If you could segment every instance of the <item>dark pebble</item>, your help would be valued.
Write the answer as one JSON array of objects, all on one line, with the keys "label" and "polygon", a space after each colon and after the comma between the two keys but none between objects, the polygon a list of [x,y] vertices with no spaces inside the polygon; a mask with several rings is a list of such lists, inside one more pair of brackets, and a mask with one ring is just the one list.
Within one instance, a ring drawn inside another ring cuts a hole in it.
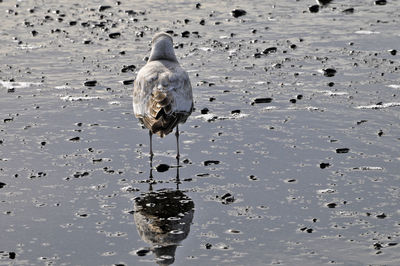
[{"label": "dark pebble", "polygon": [[40,144],[43,146],[47,145],[46,144],[45,140],[44,142],[43,140]]},{"label": "dark pebble", "polygon": [[394,242],[390,242],[389,244],[388,242],[388,246],[395,246],[399,243]]},{"label": "dark pebble", "polygon": [[205,245],[206,250],[207,249],[211,249],[212,245],[213,244],[207,243]]},{"label": "dark pebble", "polygon": [[265,54],[276,53],[277,51],[277,47],[268,47],[270,48],[266,48],[263,52],[263,54]]},{"label": "dark pebble", "polygon": [[200,3],[196,3],[195,7],[197,8],[195,9],[200,9],[201,5]]},{"label": "dark pebble", "polygon": [[262,54],[260,53],[255,53],[253,56],[256,58],[261,58]]},{"label": "dark pebble", "polygon": [[88,81],[84,82],[84,86],[86,86],[91,87],[96,86],[97,82],[96,80],[90,80],[92,81]]},{"label": "dark pebble", "polygon": [[71,141],[79,141],[80,139],[80,137],[74,137],[69,139]]},{"label": "dark pebble", "polygon": [[334,82],[330,82],[327,84],[329,87],[332,87],[336,84]]},{"label": "dark pebble", "polygon": [[201,110],[201,114],[205,114],[209,113],[209,109],[208,108],[204,108]]},{"label": "dark pebble", "polygon": [[297,100],[295,99],[290,99],[289,101],[294,104],[294,102],[295,104]]},{"label": "dark pebble", "polygon": [[397,54],[397,50],[393,49],[389,50],[389,53],[394,56],[395,55]]},{"label": "dark pebble", "polygon": [[296,98],[299,100],[301,100],[303,97],[304,96],[300,94],[299,96],[298,94]]},{"label": "dark pebble", "polygon": [[75,26],[77,23],[77,21],[70,21],[69,24],[71,26]]},{"label": "dark pebble", "polygon": [[85,40],[84,39],[83,44],[87,44],[85,45],[90,44],[93,42],[90,40]]},{"label": "dark pebble", "polygon": [[238,17],[246,15],[247,12],[245,10],[241,9],[235,9],[231,11],[232,16],[236,18],[238,18]]},{"label": "dark pebble", "polygon": [[378,133],[379,138],[380,137],[384,134],[382,130],[381,129]]},{"label": "dark pebble", "polygon": [[14,93],[15,92],[15,88],[10,88],[6,91],[9,93]]},{"label": "dark pebble", "polygon": [[111,6],[107,5],[102,5],[99,7],[99,11],[101,12],[111,8]]},{"label": "dark pebble", "polygon": [[326,68],[328,69],[324,69],[323,68],[324,76],[328,77],[332,77],[335,76],[335,75],[337,71],[335,69],[331,68]]},{"label": "dark pebble", "polygon": [[201,19],[199,23],[201,25],[205,25],[205,20],[203,19]]},{"label": "dark pebble", "polygon": [[374,245],[374,249],[379,250],[383,247],[380,243],[374,243],[373,247]]},{"label": "dark pebble", "polygon": [[135,80],[133,79],[129,80],[124,80],[123,83],[124,85],[128,85],[133,84]]},{"label": "dark pebble", "polygon": [[15,259],[16,257],[16,253],[14,252],[9,252],[9,259]]},{"label": "dark pebble", "polygon": [[232,109],[231,114],[240,114],[241,112],[242,111],[238,109],[237,110],[233,110]]},{"label": "dark pebble", "polygon": [[113,33],[110,33],[109,36],[111,39],[116,39],[120,37],[121,35],[121,33],[117,32]]},{"label": "dark pebble", "polygon": [[75,172],[73,175],[74,178],[78,178],[86,176],[90,175],[89,174],[89,172],[85,172],[87,171],[83,172]]},{"label": "dark pebble", "polygon": [[0,182],[0,188],[4,188],[2,187],[6,186],[6,184],[2,182]]},{"label": "dark pebble", "polygon": [[189,31],[185,31],[181,33],[181,36],[184,38],[189,38],[190,34],[190,32]]},{"label": "dark pebble", "polygon": [[338,205],[335,203],[328,203],[326,206],[329,208],[334,208]]},{"label": "dark pebble", "polygon": [[210,97],[209,100],[211,102],[215,101],[217,99],[214,97]]},{"label": "dark pebble", "polygon": [[269,103],[272,102],[272,98],[256,98],[255,100],[254,98],[253,104],[265,103]]},{"label": "dark pebble", "polygon": [[216,160],[208,160],[206,161],[205,161],[202,163],[206,166],[212,165],[212,164],[216,165],[220,163],[220,161]]},{"label": "dark pebble", "polygon": [[137,12],[133,10],[125,10],[125,13],[131,16],[137,15]]},{"label": "dark pebble", "polygon": [[388,216],[383,213],[376,216],[376,217],[380,219],[383,219],[387,217]]},{"label": "dark pebble", "polygon": [[151,251],[147,249],[141,249],[137,251],[136,250],[136,254],[139,256],[144,256]]},{"label": "dark pebble", "polygon": [[355,10],[354,8],[349,8],[342,11],[342,12],[346,14],[353,14]]},{"label": "dark pebble", "polygon": [[375,3],[375,5],[386,5],[387,3],[387,1],[385,0],[376,0]]},{"label": "dark pebble", "polygon": [[319,5],[313,5],[309,7],[309,11],[312,13],[317,13],[319,10]]},{"label": "dark pebble", "polygon": [[121,70],[121,72],[125,73],[129,71],[133,72],[136,68],[136,66],[134,65],[127,65],[129,66],[124,66]]},{"label": "dark pebble", "polygon": [[32,33],[32,36],[37,36],[38,34],[39,33],[35,30],[34,30],[30,33]]},{"label": "dark pebble", "polygon": [[307,233],[312,233],[313,231],[313,229],[309,228],[307,229],[306,230]]},{"label": "dark pebble", "polygon": [[169,170],[170,166],[166,164],[161,164],[156,167],[157,172],[165,172]]},{"label": "dark pebble", "polygon": [[221,203],[226,204],[233,203],[235,201],[234,196],[229,193],[224,194],[221,198],[221,199],[225,201]]},{"label": "dark pebble", "polygon": [[320,168],[323,169],[324,169],[330,166],[330,164],[328,163],[320,163]]},{"label": "dark pebble", "polygon": [[343,153],[348,153],[350,149],[348,148],[338,148],[337,150],[336,148],[336,153],[342,154]]}]

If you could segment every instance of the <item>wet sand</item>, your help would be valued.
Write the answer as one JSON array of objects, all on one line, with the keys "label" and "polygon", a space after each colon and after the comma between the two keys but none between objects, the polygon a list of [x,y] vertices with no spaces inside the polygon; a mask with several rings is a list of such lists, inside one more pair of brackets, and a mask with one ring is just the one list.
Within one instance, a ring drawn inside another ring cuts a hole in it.
[{"label": "wet sand", "polygon": [[[0,216],[0,265],[152,265],[159,264],[188,265],[316,265],[329,264],[352,265],[399,265],[400,106],[400,35],[399,31],[400,5],[399,1],[333,1],[327,6],[315,8],[315,1],[286,1],[231,1],[220,3],[189,1],[169,1],[161,6],[157,1],[93,1],[89,3],[61,1],[1,1],[0,46]],[[153,139],[155,157],[150,168],[148,133],[139,126],[132,109],[132,82],[149,54],[151,37],[160,30],[168,30],[174,37],[178,59],[191,78],[196,109],[181,129],[181,161],[176,163],[175,136]]]}]

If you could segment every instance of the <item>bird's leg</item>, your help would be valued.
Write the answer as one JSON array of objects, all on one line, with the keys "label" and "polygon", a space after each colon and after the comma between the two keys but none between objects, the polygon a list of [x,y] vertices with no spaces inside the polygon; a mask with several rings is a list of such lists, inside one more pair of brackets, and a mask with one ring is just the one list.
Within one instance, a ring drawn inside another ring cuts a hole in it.
[{"label": "bird's leg", "polygon": [[176,157],[179,161],[180,156],[179,149],[179,129],[177,124],[176,129],[176,133],[175,133],[177,145],[177,153]]},{"label": "bird's leg", "polygon": [[152,130],[149,130],[150,144],[150,160],[154,159],[153,158],[154,153],[153,155],[152,145],[152,135],[153,135],[151,131]]},{"label": "bird's leg", "polygon": [[179,184],[181,184],[179,175],[179,171],[180,165],[179,158],[177,158],[177,165],[176,169],[177,167],[176,176],[176,189],[179,190]]}]

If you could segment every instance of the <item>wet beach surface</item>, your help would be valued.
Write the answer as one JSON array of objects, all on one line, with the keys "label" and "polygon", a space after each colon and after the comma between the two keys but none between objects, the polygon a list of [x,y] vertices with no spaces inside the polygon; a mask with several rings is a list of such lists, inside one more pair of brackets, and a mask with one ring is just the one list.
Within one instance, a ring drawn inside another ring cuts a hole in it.
[{"label": "wet beach surface", "polygon": [[[267,265],[271,264],[302,265],[338,264],[343,265],[400,265],[400,212],[399,208],[400,184],[400,1],[333,1],[327,6],[315,8],[315,1],[229,1],[218,4],[194,1],[169,1],[161,6],[157,1],[131,3],[124,0],[86,3],[73,1],[0,1],[0,107],[0,228],[1,234],[0,265],[156,265]],[[150,168],[148,134],[133,117],[131,93],[136,72],[144,65],[150,49],[149,40],[159,30],[169,30],[174,36],[178,59],[191,78],[196,109],[181,129],[181,161],[177,164],[174,135],[153,139],[154,159]]]}]

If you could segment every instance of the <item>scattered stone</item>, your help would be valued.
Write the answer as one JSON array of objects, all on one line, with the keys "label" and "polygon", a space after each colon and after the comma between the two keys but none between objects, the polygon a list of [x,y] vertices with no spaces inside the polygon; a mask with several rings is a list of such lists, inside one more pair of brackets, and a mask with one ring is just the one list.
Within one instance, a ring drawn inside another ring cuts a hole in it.
[{"label": "scattered stone", "polygon": [[99,12],[102,12],[106,10],[111,8],[111,6],[107,5],[101,5],[99,8]]},{"label": "scattered stone", "polygon": [[170,166],[166,164],[161,164],[156,167],[157,172],[165,172],[169,170]]},{"label": "scattered stone", "polygon": [[233,110],[232,109],[231,114],[240,114],[241,112],[242,111],[238,109],[237,110]]},{"label": "scattered stone", "polygon": [[203,114],[208,114],[209,113],[209,109],[208,108],[204,108],[200,111],[202,115]]},{"label": "scattered stone", "polygon": [[337,71],[335,69],[331,68],[326,68],[328,69],[322,69],[322,70],[324,74],[324,76],[328,77],[332,77],[335,76],[335,75]]},{"label": "scattered stone", "polygon": [[75,26],[77,23],[77,21],[70,21],[69,24],[71,26]]},{"label": "scattered stone", "polygon": [[378,135],[380,137],[384,134],[382,130],[379,130]]},{"label": "scattered stone", "polygon": [[[228,193],[224,194],[221,198],[221,200],[223,200],[222,204],[229,204],[234,202],[235,200],[233,196],[234,195],[229,194],[231,193]],[[218,196],[217,197],[218,199]]]},{"label": "scattered stone", "polygon": [[397,50],[393,49],[387,51],[389,52],[389,53],[394,56],[395,55],[397,54]]},{"label": "scattered stone", "polygon": [[212,245],[213,244],[207,243],[205,245],[206,250],[207,249],[211,249]]},{"label": "scattered stone", "polygon": [[116,39],[120,37],[121,35],[121,33],[117,32],[113,33],[110,33],[109,36],[111,39]]},{"label": "scattered stone", "polygon": [[387,3],[387,1],[385,0],[376,0],[375,3],[375,5],[386,5]]},{"label": "scattered stone", "polygon": [[265,54],[276,53],[277,51],[277,47],[270,47],[268,48],[267,48],[261,53]]},{"label": "scattered stone", "polygon": [[129,72],[133,72],[136,68],[136,66],[134,65],[127,65],[129,66],[124,66],[121,70],[121,72],[125,73],[131,71]]},{"label": "scattered stone", "polygon": [[350,149],[348,148],[338,148],[337,150],[336,148],[336,153],[340,154],[347,153],[348,153]]},{"label": "scattered stone", "polygon": [[130,79],[132,80],[124,80],[123,83],[125,85],[129,85],[134,83],[135,79]]},{"label": "scattered stone", "polygon": [[295,99],[290,99],[289,101],[294,104],[298,101]]},{"label": "scattered stone", "polygon": [[75,178],[79,178],[84,177],[89,175],[89,172],[85,171],[86,172],[78,172],[80,171],[76,172],[73,174],[74,179]]},{"label": "scattered stone", "polygon": [[387,217],[387,215],[383,213],[376,216],[376,217],[380,219],[383,219]]},{"label": "scattered stone", "polygon": [[201,19],[199,23],[201,25],[205,25],[205,20],[203,19]]},{"label": "scattered stone", "polygon": [[335,203],[328,203],[326,206],[329,208],[334,208],[338,205]]},{"label": "scattered stone", "polygon": [[330,82],[327,84],[329,87],[332,87],[336,84],[334,82]]},{"label": "scattered stone", "polygon": [[181,36],[184,38],[189,38],[190,34],[190,32],[189,31],[185,31],[181,33]]},{"label": "scattered stone", "polygon": [[7,93],[14,93],[15,92],[15,88],[9,88],[8,90],[7,88]]},{"label": "scattered stone", "polygon": [[203,164],[206,166],[212,165],[216,165],[220,163],[220,161],[216,160],[206,160],[208,161],[204,161]]},{"label": "scattered stone", "polygon": [[38,35],[38,32],[35,30],[34,29],[31,33],[33,37],[34,35],[34,37]]},{"label": "scattered stone", "polygon": [[96,80],[90,80],[92,81],[88,81],[84,82],[84,86],[91,87],[96,86],[97,82]]},{"label": "scattered stone", "polygon": [[253,100],[252,105],[255,104],[264,103],[268,103],[272,102],[272,98],[257,98]]},{"label": "scattered stone", "polygon": [[319,5],[313,5],[309,7],[309,10],[311,13],[315,13],[319,12]]},{"label": "scattered stone", "polygon": [[323,169],[324,169],[330,166],[330,164],[328,163],[320,163],[320,168]]},{"label": "scattered stone", "polygon": [[247,12],[245,10],[241,9],[235,9],[231,11],[231,15],[236,18],[238,18],[238,17],[246,15]]},{"label": "scattered stone", "polygon": [[6,184],[2,182],[0,182],[0,188],[4,188],[2,187],[6,186]]},{"label": "scattered stone", "polygon": [[139,256],[143,256],[148,255],[146,254],[150,252],[150,250],[148,249],[140,249],[136,251],[136,254]]},{"label": "scattered stone", "polygon": [[200,9],[201,5],[200,3],[196,3],[195,7],[197,8],[195,9]]},{"label": "scattered stone", "polygon": [[77,137],[70,138],[69,140],[72,141],[79,141],[80,139],[81,138],[77,136]]},{"label": "scattered stone", "polygon": [[299,96],[298,94],[296,98],[299,100],[301,100],[303,97],[303,95],[299,94]]},{"label": "scattered stone", "polygon": [[9,259],[15,259],[16,257],[16,253],[14,252],[9,252]]},{"label": "scattered stone", "polygon": [[353,14],[355,10],[354,8],[348,8],[342,11],[342,12],[346,14]]}]

